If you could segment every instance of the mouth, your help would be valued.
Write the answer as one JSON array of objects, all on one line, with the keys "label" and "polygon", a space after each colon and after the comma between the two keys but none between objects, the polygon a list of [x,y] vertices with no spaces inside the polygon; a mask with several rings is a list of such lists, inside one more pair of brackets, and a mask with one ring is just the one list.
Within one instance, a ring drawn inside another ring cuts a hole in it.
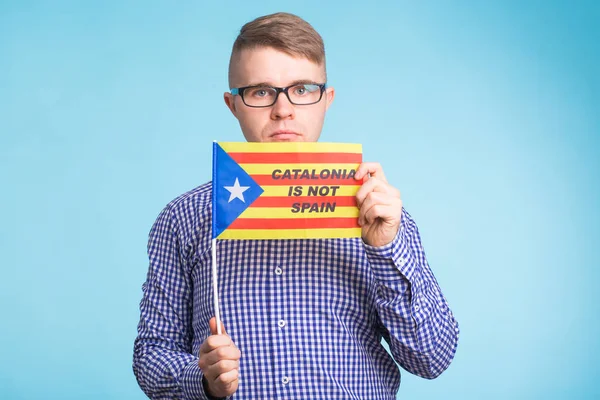
[{"label": "mouth", "polygon": [[294,131],[288,130],[279,130],[274,132],[269,136],[271,140],[278,141],[292,141],[297,140],[301,138],[301,134]]}]

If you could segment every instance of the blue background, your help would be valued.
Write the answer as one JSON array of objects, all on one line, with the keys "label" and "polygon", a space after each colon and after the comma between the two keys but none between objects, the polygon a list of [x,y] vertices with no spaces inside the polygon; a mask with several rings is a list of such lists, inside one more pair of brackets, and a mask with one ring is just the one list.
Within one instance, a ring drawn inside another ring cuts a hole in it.
[{"label": "blue background", "polygon": [[330,83],[338,91],[327,118],[322,141],[363,143],[365,159],[382,163],[390,181],[402,191],[405,206],[418,223],[431,266],[459,322],[462,336],[452,367],[432,382],[404,373],[399,399],[599,399],[600,304],[598,300],[600,224],[600,7],[594,1],[542,1],[332,2],[214,2],[39,2],[0,1],[0,249],[1,255],[0,304],[0,398],[10,399],[143,399],[130,367],[142,287],[147,267],[145,249],[148,231],[162,207],[174,197],[210,179],[211,142],[243,140],[239,127],[221,99],[227,87],[227,66],[231,45],[242,24],[260,15],[282,10],[304,16],[325,38]]}]

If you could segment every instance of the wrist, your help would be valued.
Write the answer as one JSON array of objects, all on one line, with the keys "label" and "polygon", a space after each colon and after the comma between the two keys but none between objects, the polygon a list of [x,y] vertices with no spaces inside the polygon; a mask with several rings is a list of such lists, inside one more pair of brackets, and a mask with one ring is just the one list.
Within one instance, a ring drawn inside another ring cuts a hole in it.
[{"label": "wrist", "polygon": [[205,377],[204,375],[202,378],[202,383],[204,391],[208,400],[222,400],[226,398],[224,397],[217,397],[213,395],[212,394],[209,388],[209,386],[208,382]]}]

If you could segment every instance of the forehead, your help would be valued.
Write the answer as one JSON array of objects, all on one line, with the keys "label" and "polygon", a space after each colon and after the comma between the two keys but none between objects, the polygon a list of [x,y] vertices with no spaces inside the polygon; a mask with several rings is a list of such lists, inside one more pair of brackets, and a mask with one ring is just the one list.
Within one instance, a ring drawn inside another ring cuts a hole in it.
[{"label": "forehead", "polygon": [[294,57],[275,49],[268,47],[260,47],[252,49],[244,49],[232,59],[231,68],[231,86],[234,87],[246,86],[261,83],[267,83],[274,86],[286,86],[296,81],[307,80],[321,83],[325,82],[325,66],[317,64],[303,57]]}]

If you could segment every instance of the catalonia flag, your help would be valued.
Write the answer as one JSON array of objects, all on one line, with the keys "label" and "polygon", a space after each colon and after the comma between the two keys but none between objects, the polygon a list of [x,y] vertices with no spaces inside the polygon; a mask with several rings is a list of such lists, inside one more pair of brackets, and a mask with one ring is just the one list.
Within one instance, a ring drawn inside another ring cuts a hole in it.
[{"label": "catalonia flag", "polygon": [[281,143],[213,142],[213,215],[212,226],[213,238],[224,239],[275,239],[360,237],[361,231],[358,221],[358,211],[355,196],[362,182],[354,180],[354,175],[362,160],[362,146],[358,144],[320,143]]}]

